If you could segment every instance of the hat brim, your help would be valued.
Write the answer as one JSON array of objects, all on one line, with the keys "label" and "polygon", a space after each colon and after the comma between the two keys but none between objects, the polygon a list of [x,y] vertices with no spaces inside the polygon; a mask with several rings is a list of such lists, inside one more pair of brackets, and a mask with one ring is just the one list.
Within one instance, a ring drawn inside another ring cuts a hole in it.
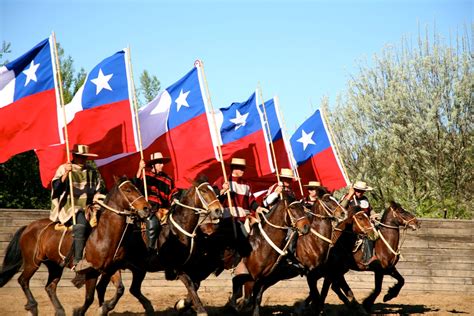
[{"label": "hat brim", "polygon": [[146,163],[147,166],[152,166],[158,163],[163,163],[163,164],[168,162],[172,159],[169,157],[164,157],[160,158],[151,160]]},{"label": "hat brim", "polygon": [[91,153],[87,153],[71,152],[75,155],[87,157],[98,157],[98,155],[96,154]]},{"label": "hat brim", "polygon": [[314,185],[303,185],[303,187],[310,188],[315,188],[319,186]]},{"label": "hat brim", "polygon": [[364,188],[356,187],[354,185],[354,189],[356,190],[363,191],[372,191],[373,189],[373,188],[369,186]]}]

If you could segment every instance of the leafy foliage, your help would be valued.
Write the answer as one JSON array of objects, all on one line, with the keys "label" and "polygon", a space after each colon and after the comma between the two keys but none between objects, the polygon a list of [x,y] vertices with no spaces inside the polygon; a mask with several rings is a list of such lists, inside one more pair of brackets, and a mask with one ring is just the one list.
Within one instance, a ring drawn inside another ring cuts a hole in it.
[{"label": "leafy foliage", "polygon": [[141,88],[138,90],[140,99],[140,106],[146,105],[155,98],[158,94],[160,90],[161,86],[160,82],[156,76],[150,76],[147,70],[144,70],[140,76],[140,80]]},{"label": "leafy foliage", "polygon": [[[336,101],[336,106],[330,114],[330,120],[340,146],[342,158],[345,162],[351,179],[364,179],[376,188],[374,196],[375,204],[380,208],[391,199],[399,201],[407,208],[416,210],[417,214],[427,216],[441,216],[445,208],[451,218],[472,218],[473,202],[473,107],[473,87],[474,83],[473,60],[468,35],[456,40],[456,48],[445,46],[436,34],[429,41],[428,31],[425,38],[419,38],[417,47],[413,49],[405,39],[400,48],[386,47],[380,55],[374,57],[373,66],[361,65],[358,75],[350,79],[347,91]],[[326,100],[322,106],[328,107]]]}]

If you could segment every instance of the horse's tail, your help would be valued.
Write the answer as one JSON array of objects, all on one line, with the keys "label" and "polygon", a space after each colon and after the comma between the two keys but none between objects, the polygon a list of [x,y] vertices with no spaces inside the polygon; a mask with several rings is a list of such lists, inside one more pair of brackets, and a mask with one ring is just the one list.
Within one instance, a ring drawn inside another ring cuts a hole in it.
[{"label": "horse's tail", "polygon": [[20,269],[22,265],[23,261],[19,241],[21,236],[23,232],[27,226],[24,226],[17,230],[17,231],[14,235],[7,248],[3,263],[2,269],[0,272],[0,287],[3,287]]}]

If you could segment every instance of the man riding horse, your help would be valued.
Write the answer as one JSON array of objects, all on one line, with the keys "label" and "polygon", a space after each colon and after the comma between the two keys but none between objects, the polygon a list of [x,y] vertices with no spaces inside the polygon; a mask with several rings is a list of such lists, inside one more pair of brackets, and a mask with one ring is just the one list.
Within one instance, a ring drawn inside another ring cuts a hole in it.
[{"label": "man riding horse", "polygon": [[[367,185],[367,183],[363,181],[356,181],[350,188],[348,193],[342,198],[341,204],[345,209],[349,206],[358,206],[373,220],[381,217],[380,215],[374,211],[370,205],[368,198],[364,196],[365,192],[374,190],[373,188]],[[364,264],[368,266],[376,259],[374,252],[374,240],[369,240],[365,235],[361,240],[363,248],[364,256]]]},{"label": "man riding horse", "polygon": [[[148,201],[152,207],[151,214],[146,221],[146,230],[148,242],[148,247],[151,252],[156,252],[157,248],[157,241],[161,226],[161,222],[165,219],[170,207],[171,201],[170,203],[171,197],[175,188],[173,179],[163,171],[164,164],[172,160],[168,157],[164,157],[161,152],[154,152],[151,156],[149,161],[145,163],[144,159],[140,161],[136,176],[133,180],[134,184],[143,191],[143,168],[145,171],[146,183],[148,195]],[[145,169],[147,167],[151,169]]]},{"label": "man riding horse", "polygon": [[[52,180],[52,203],[50,215],[50,220],[54,222],[59,222],[67,226],[72,225],[72,218],[75,214],[76,222],[73,227],[74,247],[74,260],[73,271],[80,272],[86,270],[92,266],[86,259],[82,259],[85,244],[90,226],[86,218],[86,207],[91,204],[101,193],[104,188],[104,184],[99,172],[91,165],[86,163],[88,158],[93,157],[97,157],[97,155],[89,152],[89,147],[85,145],[81,145],[77,144],[72,151],[73,157],[72,161],[61,165],[57,170]],[[74,210],[73,211],[71,200],[70,188],[68,184],[68,177],[70,173],[72,177],[73,195]]]}]

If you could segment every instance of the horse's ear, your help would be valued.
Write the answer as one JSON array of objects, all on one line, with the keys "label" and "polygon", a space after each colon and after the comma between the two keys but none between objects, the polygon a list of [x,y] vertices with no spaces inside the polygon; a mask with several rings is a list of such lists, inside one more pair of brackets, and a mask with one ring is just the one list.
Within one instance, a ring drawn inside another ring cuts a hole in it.
[{"label": "horse's ear", "polygon": [[114,183],[117,183],[119,179],[116,175],[113,175]]}]

